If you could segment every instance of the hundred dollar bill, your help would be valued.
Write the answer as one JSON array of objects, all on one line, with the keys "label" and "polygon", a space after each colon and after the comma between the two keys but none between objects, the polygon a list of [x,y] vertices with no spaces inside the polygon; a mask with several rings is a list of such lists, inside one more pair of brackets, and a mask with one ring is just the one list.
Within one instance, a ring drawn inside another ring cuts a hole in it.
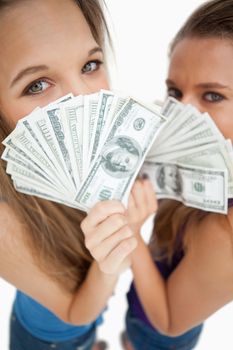
[{"label": "hundred dollar bill", "polygon": [[52,183],[52,181],[42,169],[37,167],[38,166],[33,166],[33,164],[29,162],[26,158],[24,158],[19,154],[12,149],[10,148],[6,148],[3,153],[1,157],[1,158],[9,163],[15,163],[15,164],[23,166],[26,169],[34,172],[34,173],[39,175],[45,179]]},{"label": "hundred dollar bill", "polygon": [[61,161],[63,161],[64,167],[66,172],[68,172],[68,176],[67,178],[71,181],[74,186],[75,189],[76,185],[74,177],[73,170],[70,158],[69,152],[66,145],[66,139],[68,135],[65,134],[63,128],[61,116],[61,110],[59,106],[55,108],[55,106],[50,109],[46,110],[50,123],[49,125],[51,134],[55,135],[56,141],[56,146],[58,150]]},{"label": "hundred dollar bill", "polygon": [[166,156],[157,158],[158,162],[164,161],[165,162],[176,162],[189,165],[187,166],[199,166],[209,168],[226,169],[228,172],[228,187],[229,197],[233,196],[233,163],[231,154],[227,150],[227,146],[226,148],[225,142],[217,142],[205,146],[201,146],[194,149],[188,149],[184,152],[178,152],[170,153],[167,158]]},{"label": "hundred dollar bill", "polygon": [[64,133],[66,136],[65,141],[66,139],[66,146],[69,153],[70,161],[72,167],[74,180],[77,188],[78,188],[82,180],[83,174],[83,118],[84,108],[83,95],[78,97],[74,98],[68,103],[61,107],[61,116]]},{"label": "hundred dollar bill", "polygon": [[227,213],[228,205],[228,197],[227,193],[228,183],[228,173],[226,169],[222,170],[193,166],[171,163],[157,163],[145,162],[140,172],[140,175],[147,175],[152,182],[157,198],[168,198],[180,201],[186,205],[203,210],[214,212]]},{"label": "hundred dollar bill", "polygon": [[204,115],[199,114],[194,122],[185,126],[181,124],[180,128],[176,129],[170,137],[163,142],[158,145],[155,151],[157,155],[167,153],[172,150],[172,152],[187,148],[195,148],[196,146],[200,146],[206,144],[224,140],[224,138],[212,120],[207,114],[202,114]]},{"label": "hundred dollar bill", "polygon": [[100,142],[102,136],[103,138],[103,132],[111,105],[114,98],[113,92],[102,90],[101,91],[97,108],[97,113],[95,122],[94,131],[90,145],[90,148],[91,152],[89,155],[89,165],[95,159],[98,149]]},{"label": "hundred dollar bill", "polygon": [[162,106],[161,110],[161,114],[166,117],[172,116],[171,115],[175,108],[179,107],[181,108],[180,111],[183,108],[181,103],[176,99],[172,97],[168,97]]},{"label": "hundred dollar bill", "polygon": [[[117,199],[126,204],[129,192],[136,176],[146,156],[146,160],[154,164],[164,163],[165,168],[171,163],[179,167],[178,172],[187,180],[184,184],[190,184],[193,175],[204,178],[211,174],[205,188],[208,194],[210,182],[221,189],[222,169],[228,173],[228,196],[233,198],[233,151],[231,141],[225,139],[207,113],[202,114],[194,107],[190,105],[184,105],[172,98],[168,99],[162,107],[164,117],[160,114],[161,106],[150,105],[103,90],[97,93],[78,97],[66,96],[42,108],[37,107],[32,113],[19,121],[16,128],[3,142],[6,147],[2,157],[8,163],[7,171],[11,176],[14,183],[21,192],[42,197],[57,202],[88,211],[97,201],[107,199]],[[190,187],[184,187],[185,191],[180,200],[187,201],[187,205],[202,205],[202,209],[209,210],[214,200],[212,196],[206,204],[190,196]],[[222,212],[226,193],[223,192],[222,202],[212,209]],[[195,190],[203,196],[203,186],[195,185]],[[194,204],[190,204],[190,197]],[[227,182],[226,176],[223,181]],[[201,176],[198,172],[202,171]]]},{"label": "hundred dollar bill", "polygon": [[51,201],[65,205],[73,208],[82,210],[83,209],[79,207],[77,203],[71,202],[70,200],[66,200],[62,198],[57,197],[57,193],[54,193],[46,188],[41,187],[40,189],[35,188],[34,184],[29,182],[26,187],[25,182],[20,179],[16,178],[13,182],[14,182],[14,186],[17,191],[28,195],[34,196]]},{"label": "hundred dollar bill", "polygon": [[108,114],[107,121],[106,121],[109,126],[112,122],[117,113],[119,113],[119,112],[122,108],[128,99],[128,97],[118,96],[120,95],[114,95],[114,100],[113,98],[112,103]]},{"label": "hundred dollar bill", "polygon": [[[11,174],[12,179],[15,179],[17,177],[23,178],[27,185],[33,179],[37,178],[37,183],[34,183],[37,189],[40,184],[43,183],[47,186],[48,189],[52,189],[58,193],[62,197],[66,196],[66,191],[64,191],[63,187],[55,183],[50,179],[44,171],[31,163],[25,158],[24,158],[12,149],[6,148],[2,155],[2,159],[6,160],[8,162],[6,171]],[[13,165],[17,167],[15,169]]]},{"label": "hundred dollar bill", "polygon": [[[40,112],[42,110],[46,110],[46,108],[51,107],[54,105],[56,105],[58,103],[63,103],[73,98],[73,94],[71,93],[70,93],[51,103],[42,109],[38,107],[35,108],[30,114],[23,118],[18,121],[18,126],[20,126],[22,130],[23,130],[27,129],[28,133],[27,134],[27,138],[32,142],[36,142],[37,146],[39,146],[40,150],[45,154],[49,161],[49,162],[53,163],[49,156],[48,152],[47,154],[46,152],[38,138],[36,133],[32,128],[29,122],[30,118],[30,116],[33,116],[36,112]],[[29,135],[29,133],[31,135],[31,139]],[[7,160],[9,159],[4,159]]]},{"label": "hundred dollar bill", "polygon": [[56,183],[63,188],[67,190],[62,181],[58,178],[53,166],[51,162],[41,150],[36,142],[32,138],[27,129],[24,129],[20,123],[17,128],[2,142],[6,147],[6,148],[14,150],[19,156],[25,159],[31,164],[36,167],[40,171],[45,172],[47,177]]},{"label": "hundred dollar bill", "polygon": [[194,147],[224,139],[223,136],[218,129],[213,121],[207,113],[201,114],[197,109],[190,105],[183,106],[183,108],[181,111],[181,104],[179,104],[174,107],[172,115],[168,119],[164,127],[163,131],[156,140],[149,153],[147,158],[167,153],[171,151]]},{"label": "hundred dollar bill", "polygon": [[89,167],[89,163],[91,155],[90,156],[91,152],[90,146],[92,142],[92,140],[94,136],[97,116],[97,112],[99,96],[99,93],[98,93],[87,95],[84,96],[84,105],[83,126],[83,137],[82,142],[83,140],[82,146],[83,154],[83,179],[86,175]]},{"label": "hundred dollar bill", "polygon": [[123,200],[127,200],[123,197],[128,193],[128,188],[131,187],[149,148],[165,119],[160,115],[132,99],[129,99],[128,101],[117,115],[111,126],[110,130],[99,155],[93,163],[87,176],[76,196],[75,201],[80,204],[87,210],[100,200],[112,199]]},{"label": "hundred dollar bill", "polygon": [[[173,134],[177,140],[175,131],[174,133],[174,129],[173,125],[175,121],[175,125],[180,124],[182,123],[186,125],[188,122],[189,126],[193,121],[193,120],[192,116],[190,119],[189,115],[185,114],[185,119],[181,117],[184,113],[182,104],[175,102],[174,104],[172,99],[171,101],[172,101],[171,107],[172,105],[172,111],[171,109],[170,114],[165,114],[166,119],[166,123],[164,123],[164,124],[161,131],[158,136],[155,140],[149,152],[147,157],[149,158],[154,156],[158,154],[161,147],[163,151],[166,147],[166,144],[167,140],[172,138]],[[181,126],[177,129],[182,129]],[[170,100],[169,98],[168,103]],[[196,120],[196,115],[195,118]]]},{"label": "hundred dollar bill", "polygon": [[183,109],[181,104],[177,105],[176,105],[168,119],[166,130],[164,131],[163,136],[165,138],[170,138],[177,135],[177,133],[179,134],[183,134],[193,129],[203,122],[203,119],[201,118],[201,114],[196,108],[191,105],[187,105],[183,106]]},{"label": "hundred dollar bill", "polygon": [[[36,184],[36,188],[40,188],[41,186],[45,187],[49,190],[53,190],[58,192],[59,194],[60,190],[56,186],[45,179],[37,173],[34,172],[30,170],[28,170],[23,166],[9,162],[8,162],[6,170],[7,173],[11,175],[11,176],[14,181],[14,178],[19,178],[25,181],[26,183],[32,181]],[[62,194],[61,192],[61,196],[64,196],[63,192]]]},{"label": "hundred dollar bill", "polygon": [[58,104],[63,103],[70,100],[74,98],[74,95],[71,93],[68,94],[54,101],[47,105],[48,106],[43,107],[44,110],[46,110],[46,109]]},{"label": "hundred dollar bill", "polygon": [[105,139],[113,121],[117,114],[123,107],[126,102],[127,102],[128,98],[121,96],[117,96],[113,95],[113,97],[110,102],[108,108],[108,112],[105,117],[105,126],[102,133],[102,136],[99,143],[99,149],[101,148],[103,143],[104,143]]},{"label": "hundred dollar bill", "polygon": [[[43,110],[39,110],[34,112],[27,120],[31,128],[36,135],[36,141],[34,138],[34,142],[29,138],[33,135],[27,135],[27,139],[30,141],[34,148],[39,149],[37,153],[42,157],[45,158],[44,155],[48,155],[47,162],[45,168],[51,168],[53,172],[55,172],[56,179],[59,172],[59,178],[62,184],[69,190],[73,190],[74,186],[72,180],[69,175],[66,165],[60,151],[59,147],[58,142],[54,133],[54,129],[55,125],[52,127],[45,108]],[[59,132],[59,126],[56,131],[57,135]],[[43,147],[44,151],[44,154],[41,151]],[[17,131],[17,127],[15,130]],[[61,136],[62,139],[62,133]]]}]

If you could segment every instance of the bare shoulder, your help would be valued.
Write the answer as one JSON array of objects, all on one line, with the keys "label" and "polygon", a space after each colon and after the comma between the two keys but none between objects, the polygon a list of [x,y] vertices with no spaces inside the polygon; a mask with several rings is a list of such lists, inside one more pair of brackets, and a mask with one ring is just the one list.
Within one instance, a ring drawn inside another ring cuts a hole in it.
[{"label": "bare shoulder", "polygon": [[187,234],[188,242],[185,255],[174,274],[176,284],[178,280],[182,280],[184,284],[189,280],[189,293],[194,294],[191,288],[197,288],[194,286],[199,286],[199,290],[208,294],[207,299],[211,296],[214,301],[218,300],[220,305],[224,299],[229,301],[233,299],[233,230],[229,220],[230,216],[232,219],[232,212],[229,211],[228,215],[210,213],[200,220],[192,218],[189,222],[186,233]]},{"label": "bare shoulder", "polygon": [[182,325],[179,330],[184,331],[200,323],[224,305],[233,300],[233,232],[231,223],[228,221],[232,220],[232,210],[228,215],[214,214],[210,214],[199,220],[192,218],[189,221],[186,231],[188,242],[186,252],[184,257],[169,278],[168,282],[170,297],[174,313],[177,317],[177,322]]},{"label": "bare shoulder", "polygon": [[4,278],[8,280],[12,278],[15,278],[16,274],[22,267],[27,266],[29,270],[29,268],[36,265],[34,257],[26,242],[24,229],[11,207],[6,203],[0,203],[0,275]]},{"label": "bare shoulder", "polygon": [[201,220],[194,225],[196,232],[197,239],[201,245],[209,244],[212,246],[219,246],[219,245],[223,248],[230,248],[231,251],[233,247],[232,245],[233,241],[233,210],[229,210],[229,212],[227,215],[217,214],[213,213],[206,216]]},{"label": "bare shoulder", "polygon": [[[188,228],[188,233],[190,237],[187,251],[190,261],[194,261],[197,268],[205,265],[210,277],[210,269],[208,272],[208,265],[215,275],[215,277],[218,273],[224,277],[224,272],[227,279],[231,276],[232,286],[233,288],[233,210],[229,210],[228,215],[216,214],[210,214],[199,221],[190,222]],[[206,270],[202,268],[203,274]]]},{"label": "bare shoulder", "polygon": [[25,234],[23,226],[19,221],[11,208],[5,203],[0,203],[0,276],[19,289],[44,305],[57,315],[62,318],[66,317],[67,306],[70,299],[70,293],[63,287],[42,271],[35,260],[33,253],[25,242]]}]

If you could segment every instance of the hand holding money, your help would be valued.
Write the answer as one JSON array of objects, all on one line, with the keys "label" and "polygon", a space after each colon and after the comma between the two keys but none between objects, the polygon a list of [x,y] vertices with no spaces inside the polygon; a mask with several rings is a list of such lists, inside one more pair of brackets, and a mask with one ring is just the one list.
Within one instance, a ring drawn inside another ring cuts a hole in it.
[{"label": "hand holding money", "polygon": [[93,257],[98,263],[101,271],[107,274],[118,275],[130,265],[129,255],[135,248],[137,244],[137,241],[133,233],[128,224],[125,207],[118,201],[104,201],[96,204],[90,211],[87,217],[81,222],[81,227],[85,237],[85,244]]},{"label": "hand holding money", "polygon": [[136,236],[140,235],[142,226],[145,222],[151,215],[156,213],[158,206],[157,200],[154,191],[153,187],[152,182],[147,179],[137,179],[134,184],[130,193],[126,212],[129,225],[132,230]]}]

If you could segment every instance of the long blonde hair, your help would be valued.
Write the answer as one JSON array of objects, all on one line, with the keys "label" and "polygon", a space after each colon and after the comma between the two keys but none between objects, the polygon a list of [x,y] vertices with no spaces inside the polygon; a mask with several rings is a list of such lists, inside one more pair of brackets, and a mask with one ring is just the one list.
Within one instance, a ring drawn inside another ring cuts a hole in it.
[{"label": "long blonde hair", "polygon": [[[66,288],[73,291],[81,284],[84,279],[92,261],[92,258],[84,244],[84,237],[80,227],[81,222],[85,216],[83,212],[58,204],[34,197],[25,195],[15,191],[11,180],[6,173],[6,165],[4,161],[0,159],[0,176],[1,180],[0,189],[0,198],[3,198],[14,212],[22,225],[25,241],[35,258],[36,262],[41,269]],[[93,36],[99,45],[104,49],[106,39],[111,42],[101,3],[97,0],[75,0],[82,12],[91,30]],[[2,142],[11,131],[11,129],[0,115],[0,155],[4,149]],[[6,7],[12,6],[16,0],[0,0],[0,10]],[[23,0],[17,0],[18,2]]]},{"label": "long blonde hair", "polygon": [[[170,53],[171,53],[179,42],[187,38],[218,38],[222,40],[229,40],[233,42],[233,0],[214,0],[206,2],[195,10],[184,24],[175,37],[171,44]],[[200,220],[209,213],[192,208],[186,207],[182,203],[172,200],[163,200],[156,216],[151,240],[150,245],[151,249],[156,255],[162,258],[167,257],[170,262],[174,252],[174,244],[177,238],[177,235],[182,226],[191,216],[196,218],[196,220]],[[183,240],[183,248],[185,249],[190,238],[184,235]]]}]

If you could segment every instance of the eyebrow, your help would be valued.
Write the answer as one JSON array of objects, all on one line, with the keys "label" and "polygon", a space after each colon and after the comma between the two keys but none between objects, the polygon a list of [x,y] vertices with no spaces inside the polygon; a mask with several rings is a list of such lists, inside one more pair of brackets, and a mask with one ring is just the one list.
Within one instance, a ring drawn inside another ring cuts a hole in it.
[{"label": "eyebrow", "polygon": [[49,67],[45,65],[41,65],[37,66],[34,66],[28,67],[20,71],[12,81],[10,85],[10,88],[14,87],[12,86],[14,85],[25,76],[30,75],[36,73],[40,71],[44,71],[49,69]]},{"label": "eyebrow", "polygon": [[[216,88],[220,89],[229,88],[228,86],[220,84],[221,83],[215,82],[208,82],[204,83],[201,83],[196,85],[197,88],[211,89]],[[171,79],[167,79],[166,82],[167,85],[176,85]]]},{"label": "eyebrow", "polygon": [[220,84],[221,83],[215,82],[207,82],[205,83],[201,83],[197,85],[197,87],[209,89],[213,88],[217,88],[221,89],[228,88],[228,86]]},{"label": "eyebrow", "polygon": [[176,85],[172,80],[168,79],[167,78],[165,82],[166,84],[167,85]]},{"label": "eyebrow", "polygon": [[[11,88],[20,80],[24,77],[38,72],[42,72],[48,70],[49,68],[48,66],[44,65],[37,65],[39,66],[34,66],[28,67],[22,70],[15,76],[10,85],[10,89]],[[88,57],[98,52],[104,53],[103,52],[103,50],[99,47],[95,47],[88,52]]]},{"label": "eyebrow", "polygon": [[99,47],[96,47],[92,49],[88,52],[88,56],[90,56],[98,52],[103,53],[103,49],[102,48],[98,46]]}]

